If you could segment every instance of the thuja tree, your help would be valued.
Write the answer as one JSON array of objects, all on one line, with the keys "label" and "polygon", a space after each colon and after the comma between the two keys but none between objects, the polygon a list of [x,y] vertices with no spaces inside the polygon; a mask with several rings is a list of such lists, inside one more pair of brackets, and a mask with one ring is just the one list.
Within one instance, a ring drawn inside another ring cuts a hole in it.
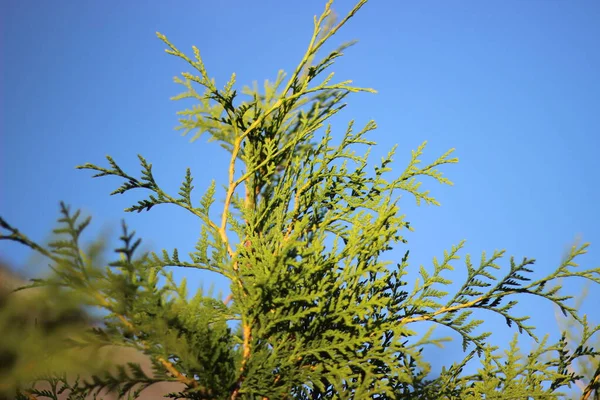
[{"label": "thuja tree", "polygon": [[[314,19],[314,32],[304,56],[292,74],[281,73],[262,90],[245,88],[241,97],[235,89],[235,75],[221,88],[210,78],[197,48],[189,57],[161,34],[157,36],[168,46],[167,53],[186,61],[194,71],[174,80],[186,89],[174,99],[195,99],[196,106],[181,112],[181,130],[207,135],[229,152],[228,179],[222,191],[214,182],[199,199],[193,196],[192,173],[188,168],[178,193],[167,193],[154,178],[151,164],[140,155],[141,177],[124,170],[109,156],[107,166],[86,164],[77,168],[93,170],[97,176],[118,176],[123,182],[112,195],[139,189],[149,195],[125,211],[142,212],[164,203],[182,207],[203,224],[195,249],[185,258],[175,249],[139,254],[140,241],[124,226],[116,262],[101,263],[102,245],[82,248],[79,237],[89,222],[62,204],[59,238],[47,246],[38,245],[2,219],[3,238],[24,243],[49,258],[54,274],[31,285],[61,289],[65,296],[76,296],[78,304],[103,308],[102,323],[91,330],[76,330],[59,337],[60,346],[48,345],[37,357],[52,360],[75,346],[93,348],[109,345],[133,347],[144,352],[152,361],[153,373],[148,375],[134,363],[116,369],[95,372],[87,379],[76,380],[50,370],[45,377],[54,389],[42,391],[27,383],[43,376],[12,375],[13,387],[22,398],[55,397],[62,386],[75,399],[107,387],[131,398],[158,381],[180,382],[184,389],[168,397],[195,399],[382,399],[557,398],[580,378],[570,367],[579,357],[598,357],[599,353],[585,344],[596,331],[568,300],[557,280],[579,277],[600,284],[600,269],[578,269],[574,259],[587,251],[587,244],[572,247],[564,261],[546,277],[533,276],[534,259],[504,260],[504,251],[484,254],[478,262],[466,255],[463,262],[468,277],[453,290],[448,289],[464,243],[456,244],[428,267],[419,267],[419,279],[409,286],[405,279],[411,266],[404,234],[412,228],[400,211],[400,194],[411,194],[418,203],[439,204],[421,185],[421,177],[451,184],[438,168],[458,161],[450,150],[428,165],[420,162],[426,143],[414,150],[408,166],[400,173],[391,172],[395,147],[376,165],[367,162],[374,122],[358,129],[350,122],[342,135],[335,135],[327,120],[342,109],[347,94],[373,91],[335,80],[328,70],[348,44],[320,58],[318,51],[366,3],[362,0],[338,23],[332,16],[330,1],[321,16]],[[535,327],[513,309],[518,300],[538,296],[552,303],[583,328],[579,347],[570,350],[565,337],[553,344],[536,336]],[[446,339],[417,334],[414,328],[425,320],[460,334],[465,357],[433,376],[421,351],[427,346],[441,346]],[[184,282],[177,283],[166,267],[197,268],[222,275],[231,282],[231,293],[224,301],[201,291],[189,297]],[[516,330],[515,338],[503,352],[489,343],[489,326],[472,315],[477,310],[500,315]],[[539,343],[528,355],[521,355],[517,339],[522,334],[532,337]],[[588,399],[598,392],[598,369],[583,389],[581,398]],[[399,260],[390,259],[390,249],[399,248],[404,256]],[[463,372],[468,363],[480,363],[475,373]]]},{"label": "thuja tree", "polygon": [[[593,358],[585,356],[578,359],[574,364],[567,367],[571,373],[581,376],[575,383],[578,389],[575,393],[571,394],[570,399],[579,399],[580,393],[586,393],[587,388],[596,385],[596,393],[595,398],[598,398],[597,380],[600,380],[600,376],[597,371],[600,370],[600,357]],[[559,326],[565,337],[571,349],[576,348],[581,341],[582,334],[585,334],[580,324],[571,317],[564,317],[560,312],[556,312],[555,317]],[[580,306],[588,295],[587,286],[577,300],[576,307]],[[591,344],[597,349],[600,344],[600,338],[597,334]]]},{"label": "thuja tree", "polygon": [[[600,381],[600,376],[597,372],[600,368],[600,357],[592,358],[588,356],[583,356],[573,364],[567,367],[569,371],[581,377],[575,383],[580,392],[585,392],[589,387],[594,385],[593,380]],[[574,318],[568,315],[564,317],[557,308],[555,314],[555,318],[557,323],[571,348],[576,348],[581,341],[582,335],[586,334],[579,323]],[[579,308],[589,295],[589,285],[586,285],[580,295],[576,297],[575,308]],[[591,344],[597,349],[600,344],[600,338],[597,334]],[[574,393],[569,398],[574,399],[579,398],[578,390]],[[596,389],[596,398],[598,398],[598,389]]]}]

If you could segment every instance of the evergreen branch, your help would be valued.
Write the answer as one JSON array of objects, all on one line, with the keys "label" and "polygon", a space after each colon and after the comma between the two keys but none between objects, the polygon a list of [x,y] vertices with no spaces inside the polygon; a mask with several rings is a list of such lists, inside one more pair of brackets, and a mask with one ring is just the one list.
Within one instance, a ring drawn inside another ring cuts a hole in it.
[{"label": "evergreen branch", "polygon": [[[485,293],[472,288],[490,286],[491,284],[477,279],[477,275],[494,280],[494,276],[485,271],[489,268],[500,269],[495,263],[505,252],[495,252],[489,260],[483,255],[479,269],[472,269],[468,255],[466,261],[468,273],[467,280],[449,302],[444,306],[428,299],[428,297],[444,297],[447,293],[430,288],[435,283],[447,284],[450,282],[438,276],[441,271],[453,268],[448,264],[450,260],[457,259],[456,253],[465,243],[461,242],[458,247],[453,247],[452,252],[444,254],[444,261],[440,266],[434,258],[435,274],[430,276],[425,269],[421,268],[421,275],[424,281],[422,287],[417,283],[413,292],[406,300],[406,304],[412,306],[399,321],[403,324],[420,321],[432,321],[453,329],[463,337],[463,346],[466,350],[467,343],[474,343],[479,353],[483,350],[483,342],[489,334],[473,336],[468,333],[483,322],[474,320],[465,325],[464,321],[470,314],[469,310],[455,318],[451,316],[457,312],[474,308],[484,309],[503,315],[509,328],[515,322],[520,332],[524,331],[531,337],[538,341],[532,327],[524,324],[528,317],[515,317],[508,312],[518,301],[510,301],[505,305],[501,305],[502,300],[508,296],[518,294],[529,294],[548,299],[560,307],[563,312],[568,312],[579,322],[584,323],[586,339],[593,334],[588,331],[587,324],[578,318],[574,308],[567,306],[565,302],[570,296],[556,296],[557,289],[543,290],[547,283],[558,276],[578,276],[593,280],[596,269],[587,270],[575,273],[566,269],[568,265],[574,266],[573,257],[585,253],[586,243],[580,248],[573,248],[570,256],[556,269],[561,273],[555,273],[522,287],[520,282],[531,281],[521,272],[532,273],[527,265],[533,264],[534,260],[525,259],[517,265],[511,257],[509,272]],[[471,296],[475,297],[469,301],[465,299]],[[423,315],[410,316],[418,313]],[[417,293],[421,293],[417,299]]]},{"label": "evergreen branch", "polygon": [[[12,235],[1,235],[0,239],[7,239],[20,242],[39,252],[61,266],[69,268],[66,273],[60,275],[67,281],[63,283],[60,282],[37,280],[29,287],[38,286],[53,285],[57,284],[65,286],[72,284],[76,285],[72,289],[79,289],[91,296],[99,306],[115,314],[124,326],[131,332],[136,332],[135,327],[126,316],[115,312],[115,308],[93,285],[87,274],[84,261],[82,257],[82,253],[79,249],[78,238],[82,231],[89,223],[89,218],[82,223],[77,225],[78,211],[71,215],[68,207],[61,201],[61,212],[64,216],[59,220],[67,225],[64,229],[55,229],[55,232],[67,234],[72,237],[71,242],[53,241],[55,247],[54,251],[49,251],[26,237],[1,218],[0,226],[10,231]],[[171,362],[162,357],[158,357],[159,362],[179,381],[194,388],[197,384],[196,380],[188,378],[180,373]],[[132,236],[127,233],[126,226],[123,225],[124,233],[121,239],[125,241],[125,248],[117,250],[126,254],[129,261],[134,250],[139,245],[139,241],[131,243]],[[150,348],[141,338],[138,342],[142,348]],[[54,255],[58,252],[71,259],[70,260]],[[70,249],[66,252],[61,251],[66,245]],[[82,277],[65,274],[83,274]],[[74,262],[74,267],[67,266]]]},{"label": "evergreen branch", "polygon": [[[181,382],[187,389],[166,395],[171,398],[205,399],[255,399],[448,398],[558,398],[559,389],[584,380],[571,367],[577,362],[600,354],[586,343],[600,328],[589,325],[586,316],[581,317],[559,286],[549,287],[552,280],[575,276],[600,284],[600,268],[576,270],[575,257],[585,254],[587,245],[577,246],[552,274],[532,280],[534,259],[510,260],[507,273],[500,273],[504,251],[495,251],[489,258],[484,252],[477,268],[466,255],[467,277],[458,290],[450,295],[448,276],[464,241],[434,260],[431,269],[420,266],[414,288],[407,291],[408,250],[395,269],[383,258],[387,251],[407,243],[403,229],[413,230],[400,211],[400,195],[409,192],[418,202],[440,205],[422,186],[422,177],[430,177],[440,184],[453,184],[438,167],[458,162],[450,150],[429,164],[420,165],[426,142],[413,151],[406,170],[389,179],[396,145],[371,169],[367,161],[374,142],[366,137],[377,125],[371,120],[357,133],[351,120],[339,144],[332,145],[331,126],[326,122],[346,105],[340,102],[350,93],[371,90],[352,86],[351,80],[333,83],[334,73],[323,74],[350,44],[345,44],[314,62],[324,45],[367,1],[360,0],[338,24],[329,1],[320,17],[315,16],[313,34],[306,51],[290,77],[280,71],[274,82],[265,82],[263,93],[257,86],[241,89],[248,101],[238,101],[234,73],[221,91],[209,76],[198,48],[188,57],[158,32],[169,53],[182,59],[198,72],[185,72],[174,80],[186,88],[172,99],[194,98],[198,104],[177,113],[184,135],[197,128],[193,141],[206,132],[230,153],[221,221],[209,218],[217,189],[214,180],[195,208],[192,202],[193,179],[189,167],[175,197],[162,191],[152,173],[152,165],[140,156],[141,178],[130,176],[109,156],[107,169],[88,164],[77,168],[96,170],[96,176],[117,175],[125,181],[112,194],[121,194],[138,187],[150,190],[150,196],[125,210],[141,212],[160,204],[176,204],[202,219],[200,236],[187,261],[181,260],[177,249],[133,257],[141,243],[123,224],[122,245],[116,249],[119,259],[101,270],[95,261],[102,248],[98,245],[85,252],[80,249],[80,235],[90,222],[61,204],[60,227],[53,232],[60,236],[43,249],[0,218],[0,238],[20,242],[51,258],[55,276],[34,281],[31,287],[49,286],[78,293],[86,304],[106,310],[105,326],[90,337],[74,338],[67,346],[116,344],[137,349],[149,357],[155,374],[151,378],[135,364],[119,366],[116,373],[95,375],[80,392],[95,395],[95,389],[107,387],[136,398],[142,389],[158,381]],[[546,336],[539,341],[525,317],[513,313],[516,294],[535,295],[550,301],[583,327],[581,344],[571,351],[566,333],[557,344],[548,345]],[[448,338],[432,338],[432,331],[440,324],[460,334],[464,352],[473,343],[474,349],[434,379],[428,379],[432,367],[421,353],[426,346],[441,346]],[[177,283],[168,266],[215,271],[231,281],[231,293],[224,301],[200,290],[190,299],[185,278]],[[476,309],[491,311],[519,329],[503,355],[487,342],[491,332],[477,332],[485,322],[472,317]],[[518,349],[518,335],[532,336],[540,344],[524,358]],[[598,390],[598,366],[582,394],[587,399]],[[424,335],[410,329],[407,324],[422,321],[435,323]],[[478,354],[481,365],[476,374],[463,375],[463,369]],[[56,385],[36,393],[57,397]],[[366,145],[367,151],[357,155],[356,145]],[[315,140],[317,131],[325,127],[323,136]],[[245,166],[236,172],[238,161]],[[0,329],[5,321],[0,312]]]},{"label": "evergreen branch", "polygon": [[103,168],[89,163],[76,167],[79,169],[91,169],[101,172],[93,176],[95,177],[110,175],[118,176],[126,179],[129,181],[110,194],[122,194],[129,190],[136,188],[144,188],[156,193],[157,197],[151,195],[149,199],[140,201],[136,205],[124,210],[128,212],[147,210],[158,204],[173,204],[181,207],[185,209],[198,217],[213,230],[220,234],[231,258],[233,258],[234,252],[227,240],[226,235],[223,236],[222,232],[210,218],[208,214],[208,209],[213,202],[212,197],[214,194],[214,181],[209,190],[201,202],[202,208],[193,207],[191,201],[192,179],[190,169],[186,169],[186,176],[179,193],[183,198],[179,200],[174,198],[162,190],[156,183],[152,174],[152,164],[148,164],[142,156],[138,154],[142,167],[142,179],[143,183],[137,179],[125,173],[110,156],[106,156],[113,168],[109,169]]},{"label": "evergreen branch", "polygon": [[96,375],[92,376],[91,382],[84,382],[82,386],[77,388],[77,392],[95,392],[97,395],[102,389],[106,389],[110,392],[116,392],[119,398],[120,398],[133,391],[133,398],[138,398],[141,391],[154,384],[164,381],[164,379],[154,379],[149,377],[142,369],[139,364],[129,362],[125,365],[116,365],[117,370],[114,374],[106,370],[102,376]]},{"label": "evergreen branch", "polygon": [[[157,357],[157,359],[160,364],[178,381],[190,387],[194,388],[198,386],[198,382],[194,379],[183,375],[172,363],[162,356]],[[126,316],[119,314],[116,316],[126,328],[134,335],[138,333],[136,328]],[[113,309],[112,305],[102,296],[99,293],[95,293],[94,296],[100,305],[106,309],[112,311]],[[143,340],[138,338],[137,342],[142,349],[148,349],[151,347]]]},{"label": "evergreen branch", "polygon": [[[235,280],[235,277],[227,272],[226,270],[221,267],[205,264],[203,265],[199,263],[191,262],[180,261],[179,259],[174,257],[170,257],[166,251],[163,251],[163,256],[162,260],[155,252],[151,253],[151,260],[149,266],[162,268],[169,267],[192,268],[196,269],[200,269],[208,271],[215,272],[231,280]],[[177,249],[173,249],[173,254],[177,254]]]},{"label": "evergreen branch", "polygon": [[312,54],[316,53],[326,40],[330,37],[350,18],[367,2],[364,0],[357,4],[347,16],[335,27],[328,32],[319,42],[315,47],[314,44],[323,21],[330,13],[331,1],[326,6],[325,11],[317,22],[315,16],[315,29],[308,50],[289,80],[280,97],[271,108],[256,118],[252,124],[240,135],[236,137],[232,151],[231,159],[229,165],[229,184],[224,203],[220,232],[224,242],[228,244],[226,232],[227,220],[229,213],[229,207],[234,193],[236,189],[248,176],[236,181],[234,177],[235,175],[235,165],[241,146],[243,140],[254,131],[257,127],[261,125],[265,118],[275,111],[279,109],[286,103],[291,103],[295,100],[309,93],[319,91],[337,89],[346,89],[351,91],[372,90],[353,88],[346,85],[351,82],[347,81],[332,86],[320,85],[312,89],[307,89],[308,79],[306,80],[306,84],[298,91],[289,96],[286,93],[293,87],[300,72],[304,66],[309,60]]},{"label": "evergreen branch", "polygon": [[588,400],[594,391],[596,391],[596,393],[600,392],[600,366],[598,366],[591,381],[590,382],[585,388],[585,389],[582,394],[581,399],[582,400]]},{"label": "evergreen branch", "polygon": [[9,231],[11,233],[8,235],[4,234],[0,234],[0,240],[9,240],[13,241],[18,242],[36,251],[46,257],[56,262],[60,262],[62,259],[54,255],[49,251],[44,248],[35,242],[29,239],[26,235],[22,234],[19,230],[13,227],[9,224],[0,216],[0,227],[1,227]]}]

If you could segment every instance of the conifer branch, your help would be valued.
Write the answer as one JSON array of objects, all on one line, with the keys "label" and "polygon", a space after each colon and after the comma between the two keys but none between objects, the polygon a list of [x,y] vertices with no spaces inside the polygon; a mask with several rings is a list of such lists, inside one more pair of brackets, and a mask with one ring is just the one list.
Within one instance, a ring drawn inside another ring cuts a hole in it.
[{"label": "conifer branch", "polygon": [[[198,386],[198,383],[195,379],[187,377],[180,372],[174,365],[163,357],[160,356],[156,358],[164,368],[174,377],[180,382],[190,387],[194,388]],[[114,311],[112,305],[103,297],[99,294],[95,292],[94,296],[101,306],[108,310]],[[118,314],[117,317],[129,331],[133,333],[137,331],[133,324],[123,315]],[[138,338],[137,342],[145,351],[151,347],[143,340]]]},{"label": "conifer branch", "polygon": [[[84,275],[86,274],[84,266],[83,254],[79,249],[77,240],[82,231],[88,226],[91,218],[87,218],[83,223],[78,224],[79,210],[72,215],[68,207],[62,201],[60,205],[63,217],[60,221],[66,224],[68,228],[60,229],[55,229],[55,233],[68,234],[72,237],[72,243],[59,241],[52,242],[51,247],[54,243],[55,251],[63,255],[63,257],[57,255],[31,240],[7,223],[4,219],[0,218],[0,227],[10,231],[11,235],[0,235],[0,239],[7,239],[22,243],[43,255],[59,265],[67,265],[64,263],[74,263],[78,266],[75,270]],[[115,314],[127,330],[133,333],[138,330],[125,315],[115,312],[115,308],[94,286],[86,275],[82,279],[76,279],[79,284],[84,284],[84,289],[95,300],[97,305]],[[196,387],[198,383],[195,379],[189,378],[180,373],[173,364],[164,358],[159,356],[157,359],[169,373],[173,375],[177,380],[191,387]],[[58,284],[62,284],[58,282],[35,280],[33,284],[17,289],[22,290],[27,288]],[[140,338],[137,343],[145,350],[151,347]],[[139,241],[133,245],[131,252],[137,247]],[[69,249],[66,253],[62,249],[65,245]],[[128,236],[125,230],[125,236],[128,240],[133,236]],[[130,252],[127,257],[132,257]]]},{"label": "conifer branch", "polygon": [[[429,267],[420,266],[413,290],[408,287],[409,250],[394,267],[386,258],[389,250],[406,246],[405,232],[414,230],[401,211],[401,194],[410,194],[418,204],[439,205],[438,200],[421,186],[425,178],[443,185],[453,185],[442,173],[442,166],[458,162],[451,149],[429,163],[421,164],[426,142],[412,152],[407,168],[390,178],[396,145],[372,169],[367,159],[374,144],[367,135],[378,126],[372,120],[356,132],[352,120],[335,144],[329,119],[345,107],[342,102],[349,93],[374,90],[351,86],[352,81],[333,82],[334,73],[323,74],[351,43],[346,43],[315,62],[316,55],[333,35],[367,3],[360,0],[338,24],[329,0],[322,14],[314,17],[313,33],[305,53],[289,78],[280,70],[274,82],[265,81],[264,89],[243,87],[246,101],[238,101],[234,73],[221,90],[209,75],[197,46],[189,57],[158,33],[158,37],[168,46],[166,52],[183,60],[197,72],[184,72],[174,80],[186,89],[172,99],[194,98],[198,104],[177,113],[182,131],[198,130],[191,141],[206,133],[229,152],[221,221],[209,218],[217,189],[214,180],[195,207],[192,200],[193,180],[189,167],[176,196],[164,192],[152,175],[152,166],[140,155],[141,178],[126,173],[110,156],[106,169],[88,163],[77,168],[96,170],[96,176],[118,176],[124,181],[111,195],[139,188],[150,190],[150,195],[125,211],[146,211],[159,204],[176,204],[202,220],[199,238],[187,261],[181,260],[178,249],[136,256],[140,242],[124,225],[117,260],[100,269],[97,261],[103,249],[98,243],[83,252],[79,237],[89,223],[61,203],[60,227],[53,232],[61,236],[44,249],[0,218],[0,238],[21,243],[50,258],[54,276],[33,281],[29,287],[50,286],[78,295],[81,303],[107,310],[103,328],[93,330],[93,335],[71,338],[67,349],[110,344],[137,348],[150,358],[155,375],[150,379],[137,363],[119,366],[117,372],[94,375],[77,394],[97,394],[101,388],[115,389],[123,396],[137,397],[142,389],[158,381],[181,382],[187,389],[165,397],[196,399],[320,399],[557,398],[564,387],[590,380],[582,390],[582,400],[598,393],[600,369],[580,377],[571,366],[583,359],[600,356],[587,342],[600,328],[589,324],[558,285],[550,288],[552,281],[578,277],[600,285],[600,268],[578,269],[574,259],[587,252],[587,244],[575,246],[555,271],[533,279],[533,259],[508,260],[505,273],[500,274],[504,250],[482,255],[479,267],[465,256],[466,278],[453,294],[449,274],[465,242],[452,247]],[[579,345],[571,350],[567,333],[556,343],[548,343],[548,336],[538,339],[534,327],[527,324],[528,316],[514,314],[517,295],[536,296],[552,303],[584,329]],[[433,345],[441,348],[450,338],[433,337],[433,328],[442,325],[461,335],[465,357],[433,378],[423,348]],[[185,278],[178,283],[167,268],[172,266],[216,272],[230,281],[230,294],[225,298],[199,289],[190,298]],[[473,318],[474,310],[487,310],[501,316],[518,331],[504,353],[489,344],[485,321]],[[518,345],[519,336],[533,337],[539,344],[523,358]],[[409,323],[434,322],[426,334],[418,334]],[[482,366],[474,374],[463,374],[464,367],[478,359]],[[56,398],[54,389],[25,392]],[[0,329],[5,321],[0,307]],[[0,375],[0,398],[4,388]]]},{"label": "conifer branch", "polygon": [[[229,207],[234,193],[237,187],[249,177],[253,173],[270,160],[263,160],[263,163],[247,173],[239,179],[235,181],[235,164],[239,154],[243,140],[262,124],[267,117],[287,103],[292,103],[297,99],[310,93],[327,90],[344,89],[352,91],[366,91],[373,92],[373,89],[365,89],[355,88],[348,86],[352,81],[347,81],[334,85],[329,86],[322,84],[310,89],[307,88],[308,83],[312,77],[308,77],[302,87],[290,95],[286,95],[290,89],[295,87],[298,76],[306,64],[325,42],[328,39],[358,11],[366,2],[366,0],[361,0],[339,24],[328,31],[316,45],[314,44],[320,32],[322,22],[331,14],[331,5],[332,1],[328,2],[323,13],[317,22],[315,15],[315,27],[311,41],[305,54],[283,90],[282,95],[269,109],[255,119],[249,127],[239,136],[237,136],[234,142],[228,171],[229,179],[229,184],[225,199],[220,229],[220,233],[225,243],[227,243],[226,229],[229,212]],[[282,154],[286,149],[285,147],[277,153]],[[293,146],[288,144],[288,148]]]},{"label": "conifer branch", "polygon": [[0,234],[0,240],[9,240],[21,243],[26,246],[36,251],[42,255],[58,263],[61,259],[54,255],[50,252],[41,246],[29,239],[26,235],[22,234],[19,230],[13,227],[9,224],[0,216],[0,227],[4,228],[10,232],[10,235]]},{"label": "conifer branch", "polygon": [[586,386],[584,391],[583,391],[581,399],[584,400],[588,400],[595,390],[597,394],[600,389],[600,365],[597,370],[595,372],[593,378],[587,386]]}]

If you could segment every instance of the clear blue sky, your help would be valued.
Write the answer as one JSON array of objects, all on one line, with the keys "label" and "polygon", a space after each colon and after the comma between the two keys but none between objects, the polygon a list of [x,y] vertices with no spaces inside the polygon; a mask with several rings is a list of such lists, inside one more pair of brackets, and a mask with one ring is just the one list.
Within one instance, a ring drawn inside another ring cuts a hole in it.
[{"label": "clear blue sky", "polygon": [[[537,258],[536,273],[545,275],[556,267],[566,247],[578,236],[593,243],[589,254],[579,260],[587,267],[600,265],[599,189],[600,111],[600,3],[596,1],[529,0],[426,2],[373,0],[333,40],[335,45],[354,38],[360,41],[334,66],[338,79],[353,79],[357,85],[377,88],[378,95],[360,94],[349,97],[350,106],[334,121],[334,131],[341,133],[351,118],[361,125],[374,118],[380,127],[372,137],[379,143],[372,157],[377,161],[395,142],[400,144],[395,168],[403,169],[412,149],[428,139],[427,160],[454,146],[461,162],[444,170],[456,186],[443,187],[427,182],[443,207],[418,207],[407,197],[402,205],[416,231],[408,237],[415,270],[463,239],[468,239],[466,250],[478,260],[481,250],[507,249],[507,254]],[[128,171],[138,173],[136,153],[153,163],[158,182],[175,193],[187,166],[192,167],[198,197],[213,178],[224,184],[225,153],[203,139],[191,144],[172,129],[177,123],[175,112],[190,104],[168,100],[180,90],[171,77],[189,69],[182,61],[165,54],[155,32],[160,31],[181,49],[199,46],[209,72],[221,87],[235,70],[240,85],[275,77],[279,68],[290,72],[302,56],[312,32],[312,16],[321,12],[325,1],[129,1],[56,1],[4,0],[2,14],[0,214],[34,239],[44,241],[55,224],[60,199],[94,216],[93,235],[109,227],[116,234],[123,216],[152,249],[178,247],[183,254],[192,249],[199,232],[199,222],[179,209],[163,205],[143,214],[125,214],[121,211],[146,195],[142,192],[118,197],[107,196],[121,182],[116,179],[91,179],[89,171],[75,171],[74,166],[88,162],[102,164],[109,153]],[[532,314],[541,334],[557,332],[552,305],[531,300],[521,303],[522,313]],[[18,244],[0,242],[0,258],[25,270],[31,253]],[[506,344],[513,334],[500,318],[486,314],[497,344]],[[598,291],[590,296],[584,307],[594,321],[600,323]],[[350,9],[353,1],[340,0],[333,6],[341,15]],[[197,287],[200,277],[208,287],[207,277],[188,273],[191,288]],[[583,291],[581,280],[566,285],[574,294]],[[464,276],[464,264],[456,263],[458,279]],[[436,361],[456,356],[451,349]],[[217,288],[227,292],[224,280],[217,280]],[[404,247],[389,256],[399,259]]]}]

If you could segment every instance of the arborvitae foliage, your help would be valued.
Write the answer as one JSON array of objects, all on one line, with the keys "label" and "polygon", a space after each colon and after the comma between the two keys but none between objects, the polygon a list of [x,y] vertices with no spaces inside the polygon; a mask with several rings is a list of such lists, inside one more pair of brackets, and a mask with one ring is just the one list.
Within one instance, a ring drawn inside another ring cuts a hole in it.
[{"label": "arborvitae foliage", "polygon": [[[584,397],[588,391],[592,391],[592,388],[597,387],[600,379],[600,357],[595,358],[588,356],[580,358],[574,363],[567,366],[567,369],[571,372],[581,376],[575,383],[579,390],[573,391],[576,392],[569,397],[572,399],[578,399],[583,392]],[[559,310],[556,310],[555,315],[556,320],[560,329],[563,333],[568,344],[571,349],[576,349],[579,344],[582,340],[582,335],[587,335],[586,331],[581,326],[578,322],[571,317],[562,315]],[[579,308],[586,298],[589,290],[589,285],[586,285],[582,293],[576,299],[575,308]],[[588,346],[592,345],[597,349],[600,344],[600,335],[596,335],[592,343],[588,343]],[[591,396],[597,400],[600,396],[600,391],[596,390],[595,397]]]},{"label": "arborvitae foliage", "polygon": [[[569,397],[572,399],[577,399],[581,396],[596,399],[600,398],[600,392],[598,389],[598,381],[600,381],[600,357],[594,357],[586,356],[580,358],[574,363],[568,365],[566,370],[581,377],[575,382],[577,389],[574,394]],[[576,351],[582,340],[583,335],[589,335],[586,331],[572,318],[562,316],[557,312],[555,316],[562,332],[563,332],[570,351]],[[586,345],[591,346],[597,349],[600,344],[600,338],[597,334],[594,340]],[[578,299],[576,307],[580,305],[587,296],[587,288]],[[592,393],[595,387],[595,396]]]},{"label": "arborvitae foliage", "polygon": [[[377,164],[367,163],[374,121],[358,129],[350,121],[338,144],[327,120],[345,106],[342,102],[351,92],[373,92],[346,82],[336,82],[328,70],[348,44],[318,60],[317,51],[366,3],[362,0],[338,24],[332,16],[331,1],[314,21],[314,32],[304,56],[290,76],[282,72],[262,90],[245,88],[241,97],[235,89],[235,73],[221,90],[209,76],[197,47],[189,57],[161,34],[157,36],[168,46],[167,53],[186,61],[195,71],[174,80],[186,89],[174,99],[192,98],[198,104],[180,113],[181,130],[206,134],[230,153],[227,181],[222,192],[214,182],[199,199],[194,195],[191,170],[187,171],[178,194],[166,193],[154,178],[151,165],[140,155],[141,176],[125,171],[109,156],[107,166],[88,164],[78,167],[95,171],[97,176],[119,176],[124,182],[112,195],[142,188],[149,196],[126,210],[141,212],[163,203],[182,207],[203,223],[195,251],[183,258],[175,248],[158,253],[138,254],[139,240],[124,226],[118,260],[106,265],[101,262],[102,245],[82,249],[79,237],[88,223],[62,204],[59,234],[64,237],[43,248],[1,219],[3,238],[21,242],[48,257],[55,274],[32,285],[60,288],[64,296],[76,296],[80,304],[104,309],[103,323],[89,332],[54,338],[46,348],[47,357],[58,357],[66,348],[111,345],[135,347],[152,359],[154,373],[150,376],[134,363],[75,383],[59,374],[50,377],[55,388],[65,384],[73,399],[109,387],[130,398],[157,381],[180,382],[185,389],[168,397],[194,399],[485,399],[557,398],[579,378],[569,367],[581,357],[598,357],[599,353],[585,344],[597,330],[567,302],[571,297],[563,293],[557,281],[575,276],[600,284],[600,269],[578,269],[574,258],[586,252],[588,245],[574,246],[556,270],[541,279],[532,277],[534,259],[505,259],[504,251],[484,254],[478,262],[466,254],[463,262],[469,274],[458,291],[448,292],[464,241],[448,250],[429,267],[419,268],[420,278],[411,286],[404,279],[411,266],[404,233],[412,228],[400,211],[400,195],[410,193],[418,203],[438,204],[433,196],[421,188],[421,178],[431,178],[442,184],[451,184],[438,168],[458,161],[450,150],[429,164],[421,163],[425,143],[413,151],[410,163],[400,174],[391,172],[395,148]],[[535,328],[513,310],[518,300],[533,296],[545,298],[583,328],[579,347],[569,348],[565,337],[555,344],[536,336]],[[460,333],[466,357],[433,377],[422,353],[424,346],[441,345],[445,339],[417,335],[413,327],[425,320]],[[205,269],[222,275],[231,281],[231,294],[224,302],[200,291],[190,299],[184,282],[176,283],[165,267]],[[472,318],[477,309],[501,315],[516,330],[515,339],[503,353],[488,343],[490,333],[483,321]],[[24,370],[18,378],[1,381],[5,393],[18,389],[20,398],[57,397],[52,391],[32,390],[23,383],[37,378]],[[538,347],[524,357],[516,344],[520,334],[538,340]],[[598,369],[589,379],[582,398],[592,398],[598,391]],[[463,374],[466,363],[482,364],[475,374]],[[401,260],[388,259],[392,247],[406,252]],[[213,210],[216,197],[224,200],[223,209]]]}]

